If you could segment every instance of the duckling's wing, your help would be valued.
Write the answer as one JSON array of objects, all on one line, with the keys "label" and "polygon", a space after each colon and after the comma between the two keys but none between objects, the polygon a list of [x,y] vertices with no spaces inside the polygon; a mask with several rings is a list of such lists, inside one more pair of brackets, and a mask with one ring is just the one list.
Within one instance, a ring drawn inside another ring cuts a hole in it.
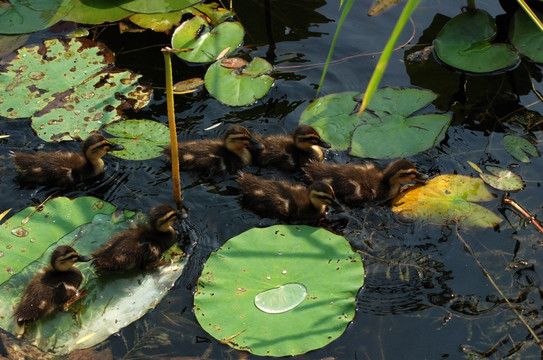
[{"label": "duckling's wing", "polygon": [[36,321],[52,312],[56,308],[55,297],[55,291],[53,287],[43,283],[43,268],[29,283],[22,297],[21,301],[17,307],[14,314],[16,320],[19,325]]},{"label": "duckling's wing", "polygon": [[23,181],[26,181],[41,184],[54,183],[58,185],[63,185],[70,184],[77,180],[74,175],[73,170],[81,167],[85,165],[86,161],[81,155],[73,152],[59,152],[30,154],[22,153],[15,153],[14,158],[14,162],[20,174]]},{"label": "duckling's wing", "polygon": [[129,229],[122,232],[118,233],[108,240],[109,241],[99,249],[92,253],[92,262],[98,272],[116,271],[123,270],[128,270],[134,268],[138,262],[137,253],[140,247],[139,238],[143,227],[139,227],[135,229]]}]

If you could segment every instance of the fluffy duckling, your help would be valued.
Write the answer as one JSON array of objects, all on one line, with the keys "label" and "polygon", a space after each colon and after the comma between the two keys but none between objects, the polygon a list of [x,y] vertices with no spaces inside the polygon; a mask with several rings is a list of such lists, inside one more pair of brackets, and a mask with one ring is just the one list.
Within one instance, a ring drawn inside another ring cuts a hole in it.
[{"label": "fluffy duckling", "polygon": [[275,218],[293,223],[317,223],[324,218],[327,205],[335,207],[339,206],[335,199],[334,191],[330,185],[320,182],[315,182],[308,187],[281,180],[268,180],[262,179],[252,174],[245,173],[241,173],[237,181],[243,194],[241,202],[243,206],[248,208],[263,217]]},{"label": "fluffy duckling", "polygon": [[[260,150],[264,147],[254,139],[254,135],[244,127],[239,125],[230,125],[224,133],[221,139],[214,139],[196,140],[178,144],[178,151],[180,166],[180,170],[190,170],[212,175],[216,175],[234,172],[252,164],[253,160],[253,154],[256,150]],[[163,153],[169,163],[171,161],[171,146],[166,146]]]},{"label": "fluffy duckling", "polygon": [[20,175],[20,180],[25,183],[53,186],[60,186],[64,187],[73,185],[79,182],[93,178],[103,173],[105,164],[102,158],[107,152],[111,151],[122,150],[123,146],[111,143],[103,136],[99,134],[92,134],[81,144],[81,154],[73,152],[64,152],[60,151],[31,154],[19,152],[12,153],[14,163]]},{"label": "fluffy duckling", "polygon": [[59,246],[52,253],[49,267],[40,269],[36,275],[32,278],[23,294],[22,298],[14,313],[18,328],[16,332],[17,337],[22,337],[26,331],[28,325],[48,315],[69,301],[73,302],[80,297],[78,289],[83,279],[81,272],[74,264],[77,262],[84,262],[89,261],[89,258],[78,254],[71,246]]},{"label": "fluffy duckling", "polygon": [[407,160],[402,159],[394,161],[383,170],[379,170],[375,165],[370,163],[359,165],[321,164],[323,163],[312,162],[302,169],[312,181],[321,181],[330,185],[335,189],[338,199],[348,205],[355,206],[360,206],[362,203],[371,201],[375,202],[388,200],[393,198],[398,195],[402,184],[412,181],[417,181],[424,182],[428,177],[424,174],[418,172],[414,164]]},{"label": "fluffy duckling", "polygon": [[185,212],[181,214],[169,205],[164,204],[153,207],[150,212],[147,223],[140,224],[135,228],[131,228],[118,233],[111,238],[99,249],[92,253],[92,262],[98,273],[104,273],[110,271],[121,271],[135,269],[146,270],[159,265],[159,261],[163,253],[175,243],[176,239],[175,231],[172,226],[177,219],[186,216]]},{"label": "fluffy duckling", "polygon": [[291,136],[279,135],[273,135],[265,137],[260,140],[265,147],[256,157],[256,164],[263,167],[269,166],[273,166],[286,171],[294,171],[299,169],[310,161],[315,161],[322,162],[325,157],[321,148],[331,148],[330,144],[321,139],[319,134],[312,126],[306,125],[300,125],[295,130]]}]

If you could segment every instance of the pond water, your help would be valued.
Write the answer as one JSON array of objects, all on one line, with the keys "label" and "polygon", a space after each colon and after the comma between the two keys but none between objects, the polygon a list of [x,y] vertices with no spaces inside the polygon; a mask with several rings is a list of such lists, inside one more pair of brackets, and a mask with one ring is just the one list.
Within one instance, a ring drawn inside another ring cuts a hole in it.
[{"label": "pond water", "polygon": [[[495,190],[496,199],[483,205],[506,219],[498,229],[477,230],[452,226],[400,223],[386,206],[347,210],[349,220],[342,230],[345,236],[362,255],[367,273],[365,284],[358,295],[356,317],[342,336],[325,347],[296,357],[300,359],[377,359],[540,358],[542,349],[504,299],[504,295],[541,338],[543,294],[539,279],[542,235],[499,201],[504,193]],[[517,163],[503,148],[501,137],[509,131],[535,138],[541,151],[541,115],[543,106],[532,90],[543,92],[541,66],[523,62],[516,70],[493,76],[463,76],[436,63],[432,56],[424,63],[405,61],[408,54],[429,45],[446,18],[458,15],[465,1],[422,1],[398,43],[412,42],[394,53],[380,86],[428,88],[442,95],[434,104],[436,111],[453,113],[453,121],[444,140],[436,147],[409,158],[427,175],[458,174],[478,176],[467,160],[482,166],[492,164],[506,167]],[[275,86],[259,103],[243,108],[226,107],[204,93],[176,96],[176,115],[180,141],[219,136],[225,126],[204,130],[215,124],[240,124],[261,134],[288,133],[297,125],[301,113],[314,97],[339,15],[337,2],[276,0],[272,1],[234,1],[235,9],[247,32],[241,53],[264,57],[274,65]],[[228,239],[252,227],[274,224],[242,209],[233,175],[204,180],[193,174],[182,174],[183,202],[191,210],[188,222],[178,226],[191,257],[183,275],[157,308],[94,348],[108,358],[255,359],[260,357],[234,350],[211,337],[200,327],[192,310],[193,291],[207,257]],[[346,91],[363,91],[402,7],[397,6],[376,17],[367,17],[370,2],[357,2],[345,22],[320,95]],[[162,159],[127,161],[107,156],[107,172],[111,177],[102,185],[65,194],[70,197],[94,195],[112,203],[119,208],[144,211],[159,203],[171,203],[171,173]],[[119,35],[116,25],[90,32],[116,52],[116,65],[144,75],[140,81],[156,87],[151,104],[131,118],[154,119],[167,124],[161,47],[169,43],[168,35],[151,33]],[[0,210],[12,208],[11,214],[41,202],[51,193],[46,189],[20,188],[14,180],[16,173],[8,151],[77,149],[77,143],[46,144],[31,131],[29,120],[0,119],[0,133],[11,137],[0,140]],[[510,196],[536,216],[542,212],[541,189],[543,159],[533,157],[530,164],[521,164],[513,170],[524,178],[527,188]],[[174,81],[204,75],[205,66],[189,66],[174,58]],[[537,113],[531,123],[522,118],[512,121],[508,115],[524,106]],[[350,163],[361,160],[331,149],[327,154],[327,161]],[[476,5],[494,16],[504,13],[494,1],[478,1]],[[50,32],[33,35],[30,42],[52,36]],[[503,293],[499,293],[482,270],[482,265]],[[68,25],[54,27],[53,31],[68,31]],[[262,175],[273,175],[273,170],[261,170]]]}]

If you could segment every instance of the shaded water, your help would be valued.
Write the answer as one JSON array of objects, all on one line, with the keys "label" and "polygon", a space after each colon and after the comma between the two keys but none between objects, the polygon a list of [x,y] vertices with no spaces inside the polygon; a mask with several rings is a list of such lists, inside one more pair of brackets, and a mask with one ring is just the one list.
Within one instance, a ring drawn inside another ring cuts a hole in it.
[{"label": "shaded water", "polygon": [[[539,279],[542,236],[500,203],[501,192],[496,191],[496,200],[483,205],[507,218],[498,229],[474,230],[445,226],[400,223],[385,207],[347,210],[350,219],[343,232],[354,248],[362,252],[367,273],[365,286],[358,295],[358,310],[353,322],[341,337],[324,348],[296,357],[300,359],[319,359],[329,357],[340,359],[455,359],[483,354],[492,358],[541,358],[541,350],[483,273],[463,242],[467,243],[498,285],[539,335],[540,314],[543,304]],[[381,86],[417,86],[431,89],[442,95],[434,104],[438,111],[449,111],[454,114],[453,123],[444,141],[436,147],[410,158],[429,176],[454,173],[476,176],[475,171],[466,163],[510,165],[515,162],[503,148],[501,140],[505,132],[517,131],[541,140],[541,124],[504,122],[506,114],[537,101],[527,74],[531,72],[534,89],[542,92],[541,67],[525,62],[512,72],[486,77],[463,76],[438,65],[431,57],[424,63],[405,61],[407,54],[427,46],[447,16],[454,17],[466,3],[458,1],[424,2],[418,8],[413,18],[414,28],[407,27],[399,43],[405,43],[414,34],[412,44],[394,53]],[[176,97],[176,114],[180,140],[219,136],[225,126],[208,131],[203,129],[219,122],[226,124],[237,123],[263,134],[290,132],[296,125],[300,115],[314,96],[339,13],[335,2],[315,1],[244,1],[234,2],[235,9],[247,31],[243,53],[267,58],[275,67],[276,84],[267,96],[256,104],[245,108],[233,108],[222,105],[204,93]],[[182,277],[156,309],[95,348],[119,358],[207,358],[216,359],[259,358],[222,345],[200,328],[192,311],[192,292],[207,257],[228,239],[250,228],[274,223],[241,209],[233,175],[206,181],[193,174],[182,174],[183,202],[191,209],[188,222],[178,227],[189,246],[191,258]],[[374,18],[366,17],[369,2],[358,2],[345,22],[333,59],[347,59],[330,67],[321,95],[345,91],[363,91],[379,56],[347,56],[375,53],[381,50],[401,10],[398,6]],[[133,162],[107,156],[107,179],[104,184],[65,194],[70,197],[91,195],[103,198],[120,208],[146,211],[155,204],[171,202],[171,174],[161,159]],[[0,120],[0,134],[11,134],[8,139],[0,139],[1,177],[0,184],[0,209],[13,208],[12,213],[44,201],[50,190],[21,188],[14,182],[15,170],[7,155],[10,150],[30,150],[77,149],[75,143],[45,144],[32,131],[28,120]],[[163,59],[159,49],[169,42],[168,36],[160,34],[119,34],[115,26],[95,34],[116,53],[116,65],[144,75],[140,81],[158,87],[163,86]],[[514,170],[525,179],[526,189],[511,196],[537,216],[542,210],[540,188],[543,160],[532,157],[532,164],[522,164]],[[133,116],[167,122],[165,98],[162,90],[156,88],[151,105]],[[205,66],[189,66],[174,58],[174,80],[204,75]],[[327,155],[327,162],[356,162],[360,160],[332,150]],[[503,13],[493,1],[480,1],[476,4],[494,16]],[[508,270],[508,265],[521,260],[528,264]],[[543,114],[540,101],[529,109]],[[274,174],[273,170],[261,170],[262,175]],[[271,17],[266,17],[265,6],[269,6]]]}]

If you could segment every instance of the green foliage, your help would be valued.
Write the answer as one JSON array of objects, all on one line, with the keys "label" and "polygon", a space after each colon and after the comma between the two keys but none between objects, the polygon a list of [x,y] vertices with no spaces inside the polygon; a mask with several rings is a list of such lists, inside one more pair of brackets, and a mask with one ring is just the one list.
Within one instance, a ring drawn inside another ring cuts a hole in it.
[{"label": "green foliage", "polygon": [[331,143],[333,148],[337,150],[350,150],[351,155],[368,158],[393,158],[402,157],[418,153],[432,147],[442,139],[451,120],[450,115],[438,114],[433,114],[409,116],[415,112],[426,106],[437,97],[432,91],[413,89],[399,89],[385,88],[377,91],[368,107],[367,111],[358,116],[356,110],[361,94],[353,92],[333,94],[317,99],[301,114],[300,123],[314,126],[325,140]]},{"label": "green foliage", "polygon": [[126,10],[130,11],[134,13],[143,13],[147,14],[158,13],[165,13],[179,10],[190,7],[195,4],[200,2],[200,0],[155,0],[151,1],[145,0],[108,0],[112,3]]},{"label": "green foliage", "polygon": [[251,104],[266,95],[273,84],[274,80],[271,76],[267,75],[272,69],[272,65],[262,58],[256,57],[246,66],[242,68],[235,68],[225,67],[220,60],[211,65],[205,74],[204,81],[206,88],[211,95],[223,103],[233,106],[242,106]]},{"label": "green foliage", "polygon": [[426,184],[409,190],[402,193],[393,200],[392,209],[403,221],[411,222],[416,221],[425,221],[439,225],[444,225],[450,223],[460,223],[464,226],[486,228],[498,225],[503,220],[491,211],[472,202],[489,201],[495,198],[488,190],[482,180],[460,175],[441,175],[432,179]]},{"label": "green foliage", "polygon": [[[535,62],[543,63],[543,32],[530,18],[525,12],[520,9],[514,13],[509,30],[509,38],[511,42],[520,53],[526,56]],[[540,19],[543,19],[543,14],[533,11]]]},{"label": "green foliage", "polygon": [[435,39],[434,44],[436,53],[442,61],[451,66],[461,70],[476,73],[485,73],[505,69],[514,66],[519,60],[518,54],[511,45],[502,43],[493,43],[497,33],[497,29],[494,20],[486,11],[478,9],[471,9],[458,15],[452,19],[444,26]]},{"label": "green foliage", "polygon": [[150,120],[137,120],[133,119],[113,123],[106,126],[104,130],[110,134],[116,136],[116,138],[109,139],[112,143],[119,144],[124,146],[124,150],[118,151],[111,154],[124,159],[137,160],[142,160],[151,159],[160,156],[163,150],[163,146],[169,145],[170,139],[169,128],[158,122]]},{"label": "green foliage", "polygon": [[278,225],[266,228],[253,228],[229,240],[208,259],[200,278],[194,300],[196,317],[203,328],[216,338],[237,349],[244,350],[263,356],[283,356],[301,354],[326,345],[341,335],[355,314],[355,299],[358,291],[364,282],[364,270],[360,256],[352,251],[349,243],[341,236],[335,235],[323,229],[304,226]]},{"label": "green foliage", "polygon": [[130,11],[117,6],[108,0],[94,0],[91,2],[84,0],[72,0],[71,2],[73,6],[63,20],[67,21],[71,21],[84,24],[101,24],[105,22],[114,22],[127,17],[134,13]]},{"label": "green foliage", "polygon": [[536,147],[530,142],[524,138],[519,136],[510,135],[506,135],[503,139],[503,143],[505,150],[509,153],[516,159],[525,163],[530,163],[530,158],[526,155],[528,154],[534,157],[540,157],[539,153]]},{"label": "green foliage", "polygon": [[32,117],[32,125],[38,136],[47,141],[58,140],[68,140],[77,135],[84,139],[92,132],[97,130],[104,124],[120,119],[121,111],[130,105],[137,110],[149,103],[151,91],[135,84],[140,76],[127,71],[122,71],[111,66],[112,58],[107,56],[108,50],[88,40],[72,39],[66,42],[54,39],[45,41],[43,47],[23,47],[18,50],[18,54],[7,67],[5,72],[0,73],[0,83],[5,84],[5,91],[0,94],[0,114],[9,118]]},{"label": "green foliage", "polygon": [[508,191],[515,191],[520,190],[524,188],[524,184],[522,178],[518,175],[507,169],[495,166],[486,166],[486,170],[490,172],[490,174],[484,173],[479,174],[483,181],[492,187],[499,190]]},{"label": "green foliage", "polygon": [[30,33],[44,29],[53,25],[62,19],[68,12],[72,5],[72,0],[34,0],[30,1],[24,0],[11,0],[8,2],[0,2],[0,34],[15,34]]}]

